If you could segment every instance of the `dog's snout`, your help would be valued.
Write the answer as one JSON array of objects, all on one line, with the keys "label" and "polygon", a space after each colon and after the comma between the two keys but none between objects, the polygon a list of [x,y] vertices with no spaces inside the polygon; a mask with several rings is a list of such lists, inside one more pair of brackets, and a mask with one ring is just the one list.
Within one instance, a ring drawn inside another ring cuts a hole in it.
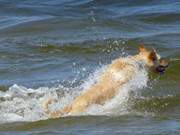
[{"label": "dog's snout", "polygon": [[159,63],[157,67],[156,66],[156,71],[160,73],[164,73],[166,69],[169,65],[169,61],[163,58],[162,57],[159,61]]},{"label": "dog's snout", "polygon": [[167,68],[163,66],[158,66],[156,69],[156,71],[160,73],[164,73],[165,69]]}]

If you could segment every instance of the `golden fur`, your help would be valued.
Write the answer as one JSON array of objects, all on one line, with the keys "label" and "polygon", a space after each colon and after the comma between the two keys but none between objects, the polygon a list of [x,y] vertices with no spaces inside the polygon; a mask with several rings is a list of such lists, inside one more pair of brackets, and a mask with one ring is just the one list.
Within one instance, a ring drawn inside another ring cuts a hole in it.
[{"label": "golden fur", "polygon": [[113,61],[112,62],[107,68],[105,72],[100,76],[98,82],[93,85],[86,90],[76,98],[75,99],[72,103],[61,110],[59,110],[52,112],[49,111],[48,106],[50,104],[53,102],[53,99],[50,99],[43,104],[43,107],[47,113],[49,113],[52,118],[60,117],[66,115],[75,115],[85,111],[90,105],[95,104],[103,104],[107,101],[113,98],[118,92],[122,85],[126,83],[134,77],[135,73],[135,66],[128,61],[143,61],[147,67],[151,67],[155,66],[154,60],[158,61],[160,58],[155,49],[151,50],[153,51],[148,51],[142,44],[139,48],[139,54],[136,55],[131,57],[123,58],[119,58]]}]

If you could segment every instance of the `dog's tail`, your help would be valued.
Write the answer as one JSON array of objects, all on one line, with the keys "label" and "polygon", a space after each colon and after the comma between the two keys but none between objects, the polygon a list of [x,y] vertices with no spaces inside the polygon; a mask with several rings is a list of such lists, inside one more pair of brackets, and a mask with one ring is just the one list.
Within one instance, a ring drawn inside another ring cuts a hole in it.
[{"label": "dog's tail", "polygon": [[57,102],[55,101],[57,100],[50,98],[48,100],[43,103],[43,107],[44,111],[48,114],[53,118],[57,118],[67,114],[69,113],[72,107],[71,108],[71,104],[70,106],[66,106],[66,107],[60,110],[54,111],[51,112],[49,109],[49,105],[53,103],[53,102]]}]

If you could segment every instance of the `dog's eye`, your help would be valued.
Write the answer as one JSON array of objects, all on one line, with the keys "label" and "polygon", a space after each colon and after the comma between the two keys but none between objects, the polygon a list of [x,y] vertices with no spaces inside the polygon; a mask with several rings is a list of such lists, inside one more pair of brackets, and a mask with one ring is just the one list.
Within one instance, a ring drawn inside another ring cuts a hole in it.
[{"label": "dog's eye", "polygon": [[154,62],[158,60],[155,58],[152,59]]},{"label": "dog's eye", "polygon": [[152,59],[151,60],[154,62],[158,61],[157,60],[157,57],[155,56],[150,58]]}]

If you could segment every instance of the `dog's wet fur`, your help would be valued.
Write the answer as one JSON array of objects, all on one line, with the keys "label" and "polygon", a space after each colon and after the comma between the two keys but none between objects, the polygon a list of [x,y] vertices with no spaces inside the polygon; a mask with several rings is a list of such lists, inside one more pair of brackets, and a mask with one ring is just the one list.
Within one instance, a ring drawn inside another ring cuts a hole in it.
[{"label": "dog's wet fur", "polygon": [[113,60],[111,64],[107,67],[106,71],[100,76],[98,81],[90,87],[77,97],[75,99],[73,102],[62,109],[55,111],[51,112],[48,107],[48,106],[54,102],[54,100],[50,98],[50,99],[46,101],[43,105],[44,110],[49,114],[51,118],[55,118],[64,116],[69,115],[76,115],[85,111],[90,105],[97,104],[103,104],[107,101],[111,99],[118,93],[121,88],[123,84],[127,83],[130,80],[135,76],[135,68],[136,68],[132,63],[132,61],[141,62],[143,62],[148,69],[151,69],[156,72],[162,74],[168,66],[169,62],[162,58],[160,56],[154,48],[150,51],[145,48],[144,45],[140,45],[139,50],[139,54],[129,57],[124,58],[120,58]]}]

